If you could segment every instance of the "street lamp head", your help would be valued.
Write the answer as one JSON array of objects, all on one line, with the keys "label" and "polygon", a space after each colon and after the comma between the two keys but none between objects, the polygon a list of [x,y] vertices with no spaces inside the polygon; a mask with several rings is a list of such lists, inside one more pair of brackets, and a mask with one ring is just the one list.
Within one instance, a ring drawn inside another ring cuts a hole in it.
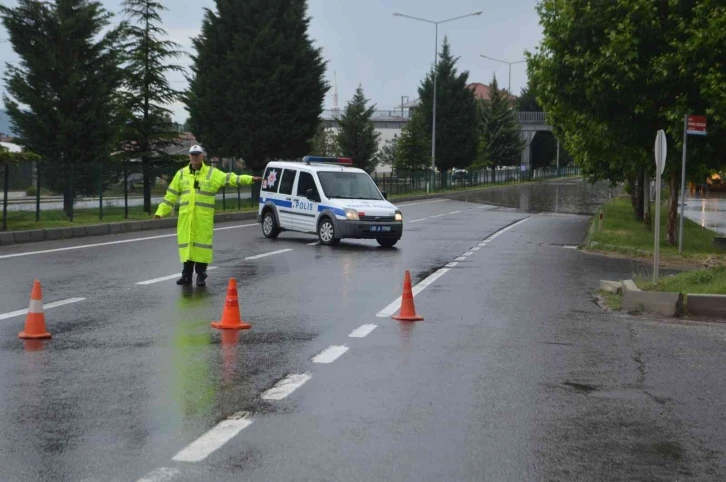
[{"label": "street lamp head", "polygon": [[483,13],[483,11],[479,11],[472,14],[473,15],[482,15]]},{"label": "street lamp head", "polygon": [[398,12],[394,12],[393,15],[394,16],[398,16],[398,17],[402,16],[402,14]]}]

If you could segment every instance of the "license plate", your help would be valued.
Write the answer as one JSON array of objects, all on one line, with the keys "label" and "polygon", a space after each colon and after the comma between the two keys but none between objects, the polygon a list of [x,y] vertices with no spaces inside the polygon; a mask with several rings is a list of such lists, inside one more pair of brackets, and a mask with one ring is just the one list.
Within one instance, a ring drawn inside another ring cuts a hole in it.
[{"label": "license plate", "polygon": [[370,229],[371,232],[389,232],[391,231],[391,227],[389,226],[371,226]]}]

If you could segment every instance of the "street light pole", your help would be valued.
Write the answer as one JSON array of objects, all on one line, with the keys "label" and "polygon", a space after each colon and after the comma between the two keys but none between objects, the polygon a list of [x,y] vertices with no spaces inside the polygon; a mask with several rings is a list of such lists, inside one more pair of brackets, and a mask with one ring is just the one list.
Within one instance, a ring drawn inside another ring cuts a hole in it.
[{"label": "street light pole", "polygon": [[433,101],[432,137],[432,163],[431,165],[435,183],[436,164],[435,159],[436,131],[437,94],[437,76],[438,54],[438,25],[460,19],[472,16],[478,16],[482,14],[482,11],[472,13],[439,21],[434,21],[402,14],[397,12],[392,14],[395,16],[407,18],[435,25],[435,52],[434,59],[433,80],[434,84]]},{"label": "street light pole", "polygon": [[511,73],[512,65],[521,63],[526,62],[526,59],[513,62],[510,62],[498,59],[484,55],[480,54],[480,56],[487,59],[496,61],[510,65],[509,66],[509,73],[508,92],[511,96]]}]

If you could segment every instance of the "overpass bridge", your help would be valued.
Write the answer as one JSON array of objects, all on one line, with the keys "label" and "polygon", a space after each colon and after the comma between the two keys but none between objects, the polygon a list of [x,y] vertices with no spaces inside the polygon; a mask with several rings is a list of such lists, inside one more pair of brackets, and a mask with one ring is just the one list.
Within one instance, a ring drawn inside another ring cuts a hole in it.
[{"label": "overpass bridge", "polygon": [[[543,132],[552,131],[552,127],[547,124],[544,112],[517,112],[517,118],[521,128],[521,134],[522,138],[525,142],[525,147],[521,156],[521,165],[525,165],[529,168],[531,164],[531,144],[537,132]],[[382,135],[382,140],[392,139],[394,134],[399,134],[404,125],[410,120],[410,110],[401,110],[379,110],[375,111],[372,117],[372,121],[375,127]],[[335,110],[324,110],[322,117],[325,127],[338,128],[338,120],[342,114],[342,110],[339,109]]]}]

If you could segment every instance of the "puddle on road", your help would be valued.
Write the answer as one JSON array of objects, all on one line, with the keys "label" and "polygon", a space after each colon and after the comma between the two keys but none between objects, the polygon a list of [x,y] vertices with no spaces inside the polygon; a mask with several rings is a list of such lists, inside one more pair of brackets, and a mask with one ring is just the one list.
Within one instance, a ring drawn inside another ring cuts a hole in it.
[{"label": "puddle on road", "polygon": [[595,214],[599,207],[620,192],[620,188],[609,188],[609,184],[605,183],[588,184],[582,181],[566,183],[546,183],[530,185],[521,185],[499,188],[470,194],[464,197],[466,201],[512,208],[531,213],[557,213],[590,215]]}]

